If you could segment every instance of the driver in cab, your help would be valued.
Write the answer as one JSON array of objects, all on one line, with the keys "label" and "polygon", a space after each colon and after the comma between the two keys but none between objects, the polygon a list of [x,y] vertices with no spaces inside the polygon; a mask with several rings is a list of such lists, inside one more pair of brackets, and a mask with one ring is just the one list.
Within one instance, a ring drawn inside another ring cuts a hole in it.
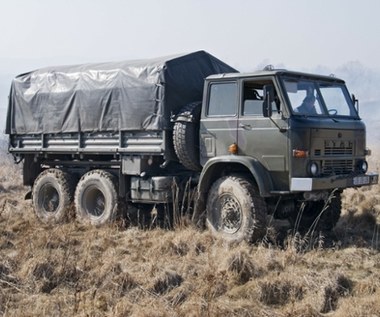
[{"label": "driver in cab", "polygon": [[306,96],[301,105],[295,109],[295,112],[299,113],[310,114],[317,114],[317,112],[314,104],[316,99],[314,96],[315,95],[309,95],[307,96]]}]

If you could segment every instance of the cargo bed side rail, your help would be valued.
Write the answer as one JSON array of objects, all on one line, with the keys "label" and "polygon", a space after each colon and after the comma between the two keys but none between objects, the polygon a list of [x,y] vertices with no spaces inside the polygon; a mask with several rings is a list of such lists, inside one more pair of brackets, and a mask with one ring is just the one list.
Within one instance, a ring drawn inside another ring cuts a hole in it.
[{"label": "cargo bed side rail", "polygon": [[117,133],[108,132],[88,133],[73,133],[51,134],[15,135],[10,135],[9,152],[16,154],[51,153],[57,154],[61,153],[74,154],[109,154],[113,153],[128,154],[146,154],[159,155],[163,153],[165,148],[165,140],[163,131],[138,131],[134,132],[128,131],[121,131]]}]

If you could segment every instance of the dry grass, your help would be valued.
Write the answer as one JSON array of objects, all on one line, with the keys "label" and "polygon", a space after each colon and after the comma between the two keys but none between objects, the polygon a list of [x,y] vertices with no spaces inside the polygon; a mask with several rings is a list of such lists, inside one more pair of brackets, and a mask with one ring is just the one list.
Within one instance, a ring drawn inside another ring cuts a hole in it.
[{"label": "dry grass", "polygon": [[345,191],[343,216],[332,236],[318,236],[312,241],[303,237],[286,235],[275,227],[271,233],[271,241],[278,241],[275,236],[281,236],[282,244],[272,243],[229,245],[212,237],[208,231],[200,231],[182,223],[178,230],[124,228],[115,225],[102,228],[87,227],[74,222],[52,227],[44,226],[36,220],[29,202],[22,199],[26,189],[22,187],[21,172],[6,158],[0,162],[0,315],[5,316],[212,316],[355,316],[380,316],[380,197],[379,186]]}]

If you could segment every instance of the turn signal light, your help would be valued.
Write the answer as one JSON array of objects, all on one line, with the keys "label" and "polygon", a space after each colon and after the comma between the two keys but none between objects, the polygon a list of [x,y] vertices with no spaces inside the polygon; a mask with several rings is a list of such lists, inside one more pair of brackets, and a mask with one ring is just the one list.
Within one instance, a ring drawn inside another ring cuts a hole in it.
[{"label": "turn signal light", "polygon": [[293,157],[298,158],[307,158],[309,156],[309,152],[307,150],[303,150],[293,149]]},{"label": "turn signal light", "polygon": [[228,152],[231,154],[237,154],[238,152],[238,147],[236,143],[231,144],[228,148]]}]

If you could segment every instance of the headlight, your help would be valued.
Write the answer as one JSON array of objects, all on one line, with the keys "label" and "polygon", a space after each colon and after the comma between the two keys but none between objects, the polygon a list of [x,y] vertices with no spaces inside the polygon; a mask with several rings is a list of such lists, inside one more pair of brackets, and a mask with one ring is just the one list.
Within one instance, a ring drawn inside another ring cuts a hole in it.
[{"label": "headlight", "polygon": [[361,161],[359,161],[357,167],[358,165],[358,170],[363,173],[366,173],[368,170],[368,165],[367,161],[363,160]]},{"label": "headlight", "polygon": [[315,162],[311,162],[308,167],[308,171],[311,176],[318,176],[319,174],[319,165]]}]

